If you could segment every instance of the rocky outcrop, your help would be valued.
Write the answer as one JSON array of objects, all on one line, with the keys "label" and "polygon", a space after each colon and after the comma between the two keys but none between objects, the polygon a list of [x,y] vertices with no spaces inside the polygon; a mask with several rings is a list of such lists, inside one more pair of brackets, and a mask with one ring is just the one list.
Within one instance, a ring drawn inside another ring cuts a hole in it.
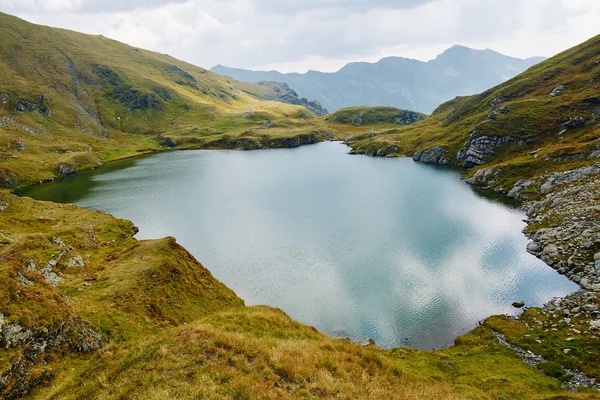
[{"label": "rocky outcrop", "polygon": [[561,85],[556,86],[549,95],[550,97],[554,97],[560,95],[562,92],[565,86],[563,84],[559,84]]},{"label": "rocky outcrop", "polygon": [[271,92],[264,94],[260,94],[258,95],[251,93],[260,99],[265,100],[272,100],[294,105],[301,105],[313,113],[318,116],[324,116],[328,114],[328,110],[322,107],[322,106],[317,100],[309,100],[305,98],[301,98],[294,90],[290,88],[288,84],[280,82],[268,81],[262,81],[257,84],[271,89]]},{"label": "rocky outcrop", "polygon": [[18,186],[18,180],[16,174],[12,171],[6,168],[0,168],[0,188],[14,188]]},{"label": "rocky outcrop", "polygon": [[562,127],[568,129],[575,129],[583,126],[586,122],[584,118],[580,116],[575,116],[577,117],[569,117],[569,120],[563,123],[562,122]]},{"label": "rocky outcrop", "polygon": [[522,179],[515,184],[513,188],[507,195],[507,197],[511,198],[515,198],[522,190],[528,188],[534,183],[530,180]]},{"label": "rocky outcrop", "polygon": [[69,175],[77,173],[77,168],[74,166],[68,163],[60,163],[57,169],[58,173],[62,175]]},{"label": "rocky outcrop", "polygon": [[447,155],[447,151],[445,147],[437,146],[430,150],[424,151],[420,151],[416,152],[413,156],[414,161],[428,164],[449,165],[450,161]]},{"label": "rocky outcrop", "polygon": [[507,146],[515,141],[508,136],[484,135],[472,134],[469,140],[457,154],[456,163],[464,168],[473,168],[473,167],[485,164],[486,160],[495,155],[495,151],[498,147]]},{"label": "rocky outcrop", "polygon": [[271,148],[294,148],[299,146],[312,144],[332,139],[333,132],[320,131],[307,134],[301,134],[296,136],[271,138],[267,137],[240,137],[236,138],[224,137],[204,144],[203,148],[226,148],[240,150],[255,150]]},{"label": "rocky outcrop", "polygon": [[43,114],[47,116],[51,116],[52,114],[50,109],[48,105],[49,101],[48,98],[42,95],[38,97],[34,100],[24,98],[20,98],[16,100],[12,106],[12,110],[20,112],[31,112],[38,111]]},{"label": "rocky outcrop", "polygon": [[[527,250],[541,259],[560,273],[564,274],[583,289],[589,291],[600,292],[600,243],[600,177],[600,163],[571,171],[554,173],[532,180],[528,187],[530,192],[536,192],[544,196],[539,200],[525,203],[530,224],[525,233],[532,239]],[[523,199],[521,193],[517,191],[516,198]]]},{"label": "rocky outcrop", "polygon": [[52,379],[52,374],[50,370],[37,368],[50,353],[58,351],[65,352],[80,352],[84,353],[99,350],[102,346],[102,338],[100,333],[91,328],[90,324],[79,317],[68,317],[57,326],[45,327],[35,330],[25,328],[18,324],[3,323],[0,332],[0,342],[5,348],[22,346],[22,352],[11,361],[11,367],[0,377],[0,398],[5,399],[17,399],[28,395],[35,387]]},{"label": "rocky outcrop", "polygon": [[169,137],[165,137],[167,138],[163,138],[160,142],[160,145],[164,147],[172,148],[177,146],[177,143],[171,138]]},{"label": "rocky outcrop", "polygon": [[492,168],[484,168],[477,171],[472,177],[465,180],[465,182],[472,185],[476,185],[484,188],[488,188],[495,185],[499,177],[499,170]]}]

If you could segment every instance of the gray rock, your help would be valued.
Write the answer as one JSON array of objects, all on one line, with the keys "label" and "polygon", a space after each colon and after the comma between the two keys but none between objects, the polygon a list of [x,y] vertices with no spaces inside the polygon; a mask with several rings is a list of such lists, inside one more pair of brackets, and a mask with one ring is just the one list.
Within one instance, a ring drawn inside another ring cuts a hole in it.
[{"label": "gray rock", "polygon": [[535,255],[536,254],[540,252],[541,250],[540,245],[535,242],[530,242],[527,246],[527,251],[530,253]]},{"label": "gray rock", "polygon": [[362,338],[358,341],[359,345],[364,346],[374,345],[376,344],[374,340],[371,338]]},{"label": "gray rock", "polygon": [[519,300],[512,303],[512,306],[516,308],[521,308],[525,306],[525,302],[523,300]]},{"label": "gray rock", "polygon": [[53,271],[53,267],[57,266],[57,260],[50,260],[46,266],[42,268],[39,272],[49,284],[53,287],[57,287],[60,282],[64,281],[64,278],[61,277]]},{"label": "gray rock", "polygon": [[30,329],[27,329],[18,324],[6,324],[3,330],[3,336],[4,344],[6,349],[17,346],[22,343],[26,341],[30,338],[32,333]]},{"label": "gray rock", "polygon": [[24,277],[20,271],[18,271],[17,274],[17,282],[19,286],[24,287],[28,287],[34,285],[34,282]]},{"label": "gray rock", "polygon": [[590,331],[600,329],[600,320],[593,320],[595,321],[590,321]]},{"label": "gray rock", "polygon": [[498,136],[476,135],[475,133],[471,135],[469,140],[457,154],[456,160],[458,164],[465,168],[472,168],[476,166],[485,164],[486,159],[494,155],[496,148],[507,145],[514,142],[509,136]]},{"label": "gray rock", "polygon": [[21,152],[26,150],[26,148],[23,142],[19,140],[14,140],[10,142],[7,148],[7,150],[14,150],[18,152]]},{"label": "gray rock", "polygon": [[57,170],[59,171],[57,172],[63,175],[69,175],[77,173],[77,168],[67,163],[60,163],[60,164]]},{"label": "gray rock", "polygon": [[563,84],[559,84],[561,85],[556,86],[549,95],[550,97],[554,97],[560,95],[565,86]]},{"label": "gray rock", "polygon": [[446,148],[439,146],[438,146],[426,151],[420,151],[416,152],[413,156],[413,161],[418,162],[430,164],[447,165],[449,164],[449,160],[446,155]]},{"label": "gray rock", "polygon": [[67,265],[68,267],[77,268],[84,268],[85,266],[85,264],[82,257],[80,255],[76,255],[76,256],[69,258],[68,262],[67,260]]},{"label": "gray rock", "polygon": [[163,139],[162,140],[160,143],[161,146],[165,147],[172,148],[177,146],[177,144],[172,138],[168,137]]},{"label": "gray rock", "polygon": [[573,129],[578,128],[584,125],[585,124],[585,120],[584,118],[580,116],[575,116],[577,117],[569,117],[569,120],[563,123],[562,127],[569,129]]}]

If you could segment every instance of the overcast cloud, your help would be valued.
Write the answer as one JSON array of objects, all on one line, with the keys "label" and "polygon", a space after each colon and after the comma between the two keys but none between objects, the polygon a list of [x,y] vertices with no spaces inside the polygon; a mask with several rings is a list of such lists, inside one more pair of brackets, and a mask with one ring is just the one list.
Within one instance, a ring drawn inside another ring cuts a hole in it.
[{"label": "overcast cloud", "polygon": [[594,0],[287,0],[0,0],[0,10],[23,18],[32,22],[106,36],[136,46],[165,53],[206,68],[221,64],[233,67],[303,72],[309,69],[333,71],[350,61],[373,61],[392,55],[428,60],[456,43],[476,48],[490,48],[511,56],[526,57],[541,55],[550,56],[600,33],[600,1]]}]

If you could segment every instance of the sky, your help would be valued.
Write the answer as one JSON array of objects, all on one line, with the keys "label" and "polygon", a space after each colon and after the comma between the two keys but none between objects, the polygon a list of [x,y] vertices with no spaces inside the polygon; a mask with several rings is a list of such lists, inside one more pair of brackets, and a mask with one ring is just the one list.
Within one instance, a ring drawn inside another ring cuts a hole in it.
[{"label": "sky", "polygon": [[219,64],[246,69],[274,69],[284,72],[304,72],[310,69],[322,71],[336,71],[349,61],[376,61],[387,56],[401,56],[427,61],[455,44],[481,49],[489,48],[514,57],[550,56],[584,41],[600,33],[600,0],[303,0],[0,0],[0,11],[18,16],[31,22],[105,36],[135,46],[164,53],[206,68]]}]

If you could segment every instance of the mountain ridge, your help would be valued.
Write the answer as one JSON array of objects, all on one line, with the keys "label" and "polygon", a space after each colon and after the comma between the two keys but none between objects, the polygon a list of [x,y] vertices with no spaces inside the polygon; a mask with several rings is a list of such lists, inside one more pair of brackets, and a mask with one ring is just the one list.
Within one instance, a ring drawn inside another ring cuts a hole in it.
[{"label": "mountain ridge", "polygon": [[255,71],[216,65],[210,70],[245,82],[274,81],[286,83],[302,97],[315,99],[331,112],[347,107],[356,106],[390,106],[430,114],[438,105],[459,95],[475,94],[510,78],[541,61],[544,57],[532,57],[525,59],[506,56],[489,49],[477,50],[456,44],[429,61],[393,56],[383,58],[376,62],[350,62],[334,72],[323,72],[310,70],[305,73],[281,73],[275,70],[265,71]]}]

